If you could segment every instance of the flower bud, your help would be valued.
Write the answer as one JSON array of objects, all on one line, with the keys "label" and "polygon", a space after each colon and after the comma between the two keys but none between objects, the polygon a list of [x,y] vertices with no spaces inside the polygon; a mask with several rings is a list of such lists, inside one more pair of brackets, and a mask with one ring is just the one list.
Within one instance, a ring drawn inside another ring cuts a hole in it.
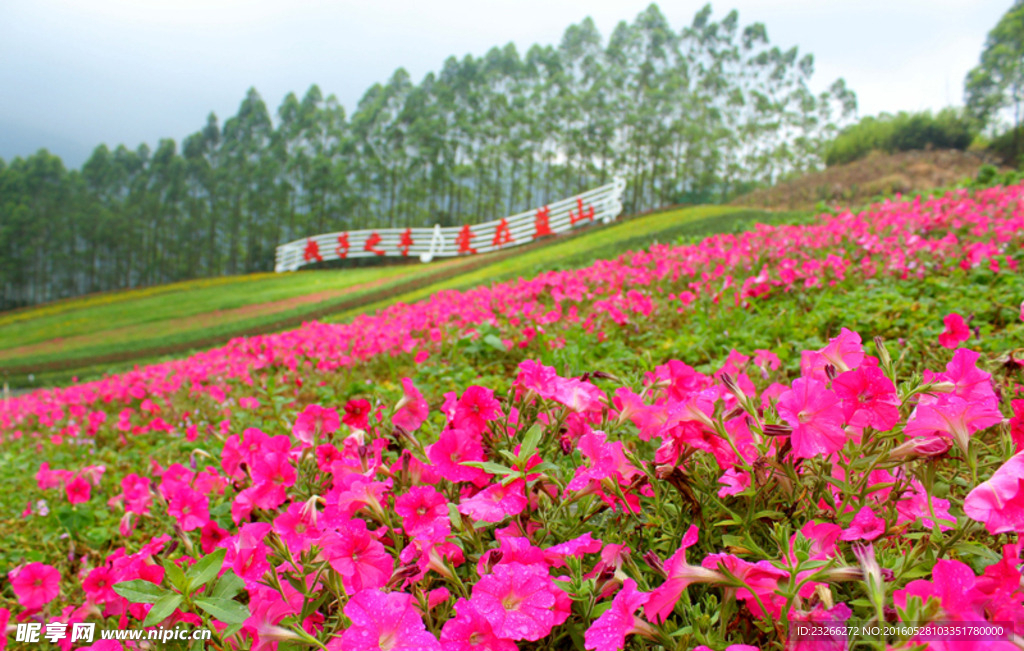
[{"label": "flower bud", "polygon": [[889,459],[899,461],[920,458],[940,456],[946,453],[951,449],[952,445],[948,439],[936,437],[913,437],[895,448],[889,454]]}]

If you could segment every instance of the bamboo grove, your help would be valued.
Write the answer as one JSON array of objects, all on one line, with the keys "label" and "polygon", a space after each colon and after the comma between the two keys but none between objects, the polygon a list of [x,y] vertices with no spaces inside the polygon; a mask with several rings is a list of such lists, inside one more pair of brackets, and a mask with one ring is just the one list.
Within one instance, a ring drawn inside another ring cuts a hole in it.
[{"label": "bamboo grove", "polygon": [[60,159],[46,151],[0,163],[0,309],[98,291],[272,269],[275,245],[307,234],[359,228],[474,223],[538,206],[623,175],[628,183],[624,204],[627,213],[678,203],[712,203],[820,164],[823,146],[855,110],[857,100],[841,79],[816,95],[809,87],[814,58],[771,45],[763,24],[741,26],[736,11],[717,21],[707,5],[689,25],[675,31],[654,4],[629,23],[621,22],[606,41],[589,19],[568,28],[559,46],[534,46],[522,57],[512,44],[478,57],[451,58],[416,85],[403,69],[368,90],[351,114],[314,85],[301,98],[289,93],[273,115],[255,89],[250,90],[235,115],[222,122],[212,113],[204,127],[180,143],[164,138],[154,148],[99,145],[80,170],[67,170]]}]

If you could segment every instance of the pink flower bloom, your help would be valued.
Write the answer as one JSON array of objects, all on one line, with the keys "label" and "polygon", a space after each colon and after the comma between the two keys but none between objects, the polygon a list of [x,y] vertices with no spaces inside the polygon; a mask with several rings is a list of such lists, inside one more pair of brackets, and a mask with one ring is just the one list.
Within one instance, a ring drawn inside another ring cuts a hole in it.
[{"label": "pink flower bloom", "polygon": [[65,488],[68,500],[72,504],[84,503],[89,501],[91,493],[91,489],[90,485],[85,478],[79,475],[75,477],[66,483]]},{"label": "pink flower bloom", "polygon": [[401,427],[407,431],[412,432],[419,428],[429,415],[429,407],[427,402],[409,378],[402,378],[402,382],[404,395],[397,405],[392,420],[393,424]]},{"label": "pink flower bloom", "polygon": [[751,478],[748,472],[738,470],[734,468],[728,468],[719,479],[719,483],[725,485],[718,492],[718,497],[724,497],[739,494],[751,486]]},{"label": "pink flower bloom", "polygon": [[516,651],[518,647],[512,640],[501,638],[496,635],[489,621],[478,612],[471,601],[460,599],[455,603],[456,616],[445,623],[442,629],[440,639],[444,651]]},{"label": "pink flower bloom", "polygon": [[[911,483],[911,490],[904,494],[904,498],[897,502],[898,524],[920,521],[926,528],[932,529],[937,519],[940,530],[944,531],[952,529],[957,520],[949,513],[950,501],[944,499],[928,495],[923,485],[915,479]],[[931,517],[934,512],[935,519]]]},{"label": "pink flower bloom", "polygon": [[894,385],[878,366],[865,366],[843,373],[834,380],[832,387],[838,397],[842,399],[845,422],[856,427],[871,427],[882,432],[891,430],[899,420],[899,411],[900,401]]},{"label": "pink flower bloom", "polygon": [[967,324],[961,316],[957,313],[950,313],[944,319],[945,331],[939,335],[938,340],[941,346],[951,349],[955,349],[961,343],[970,339],[971,332]]},{"label": "pink flower bloom", "polygon": [[843,416],[838,397],[821,382],[807,378],[798,378],[793,383],[792,389],[782,394],[778,402],[778,413],[793,429],[791,440],[794,458],[808,458],[820,455],[829,455],[843,448],[848,437],[842,427]]},{"label": "pink flower bloom", "polygon": [[621,589],[612,601],[612,606],[593,622],[584,634],[585,648],[600,651],[617,651],[624,648],[626,635],[636,633],[648,635],[653,634],[651,626],[634,614],[639,607],[647,602],[650,594],[637,591],[635,580],[626,578]]},{"label": "pink flower bloom", "polygon": [[478,612],[488,620],[497,636],[505,639],[537,641],[549,634],[556,622],[554,608],[558,589],[542,566],[517,563],[495,565],[492,573],[484,576],[473,586],[471,601]]},{"label": "pink flower bloom", "polygon": [[336,532],[325,533],[320,542],[323,553],[333,569],[341,574],[345,589],[350,593],[383,587],[391,577],[394,569],[393,560],[382,544],[373,537],[362,520],[353,520]]},{"label": "pink flower bloom", "polygon": [[[788,572],[781,570],[768,561],[762,561],[751,563],[730,554],[710,554],[702,560],[702,566],[707,569],[723,569],[744,582],[753,592],[745,588],[736,589],[736,597],[744,600],[749,610],[758,618],[768,615],[778,617],[786,601],[781,595],[776,594],[779,582],[789,578]],[[761,603],[770,611],[768,613],[762,612]],[[759,599],[754,597],[755,592]]]},{"label": "pink flower bloom", "polygon": [[696,525],[691,525],[683,537],[680,548],[665,562],[664,567],[667,578],[663,584],[651,592],[645,606],[645,613],[648,618],[660,623],[665,621],[688,586],[693,583],[706,583],[725,582],[725,577],[717,571],[703,567],[688,565],[685,550],[697,543],[699,530]]},{"label": "pink flower bloom", "polygon": [[840,537],[843,541],[863,540],[872,541],[876,539],[885,532],[885,520],[876,516],[869,506],[865,506],[857,512],[849,527],[843,531]]},{"label": "pink flower bloom", "polygon": [[27,609],[32,610],[39,609],[57,597],[59,592],[60,574],[55,568],[49,565],[37,562],[32,562],[15,572],[9,574],[11,586],[20,604]]},{"label": "pink flower bloom", "polygon": [[453,482],[469,481],[483,486],[490,482],[490,476],[481,469],[460,464],[466,461],[485,461],[481,436],[469,430],[459,429],[449,429],[441,433],[439,440],[427,449],[428,457],[435,466],[439,474],[446,479]]},{"label": "pink flower bloom", "polygon": [[990,534],[997,534],[1011,532],[1024,532],[1024,452],[1020,452],[1009,459],[986,481],[974,488],[964,500],[964,510],[967,516],[974,520],[984,523]]},{"label": "pink flower bloom", "polygon": [[893,591],[893,601],[898,608],[905,608],[909,596],[918,596],[926,603],[930,597],[937,597],[946,619],[965,621],[986,621],[980,605],[986,598],[976,587],[976,576],[969,566],[959,561],[942,559],[936,562],[932,570],[932,583],[921,579],[909,582],[905,589]]},{"label": "pink flower bloom", "polygon": [[434,520],[448,517],[447,501],[443,495],[430,486],[413,485],[408,492],[396,498],[395,503],[395,512],[402,517],[403,527],[408,535],[413,536],[431,527]]},{"label": "pink flower bloom", "polygon": [[115,574],[109,567],[103,566],[92,569],[88,575],[82,583],[82,587],[91,603],[102,604],[117,601],[119,597],[112,587],[117,581]]},{"label": "pink flower bloom", "polygon": [[452,420],[455,428],[460,429],[465,429],[478,434],[484,431],[488,422],[497,419],[501,414],[500,404],[495,398],[491,389],[474,385],[467,388],[455,405],[454,415]]},{"label": "pink flower bloom", "polygon": [[526,483],[522,480],[518,480],[506,486],[499,483],[493,484],[470,498],[463,499],[457,508],[459,512],[469,516],[475,520],[487,522],[499,522],[508,517],[517,515],[525,509],[527,502],[524,490]]},{"label": "pink flower bloom", "polygon": [[281,538],[292,552],[296,554],[309,548],[320,535],[320,530],[316,522],[315,509],[309,509],[305,503],[294,503],[289,505],[287,511],[278,515],[273,521],[273,529]]},{"label": "pink flower bloom", "polygon": [[942,395],[939,400],[925,404],[919,404],[903,429],[906,436],[916,436],[928,438],[943,437],[950,438],[966,454],[970,437],[976,432],[1001,422],[1002,416],[996,405],[983,401],[970,401],[955,395]]},{"label": "pink flower bloom", "polygon": [[384,593],[377,590],[363,590],[356,593],[344,607],[344,614],[353,622],[340,639],[335,639],[327,648],[348,651],[442,651],[442,647],[435,636],[427,631],[420,615],[414,606],[412,596],[404,593]]},{"label": "pink flower bloom", "polygon": [[311,404],[306,407],[296,420],[292,430],[293,435],[306,446],[314,445],[319,435],[329,436],[340,428],[340,421],[337,411],[331,408],[325,408],[315,404]]},{"label": "pink flower bloom", "polygon": [[150,479],[131,473],[123,478],[121,483],[125,504],[125,510],[131,513],[144,514],[148,513],[149,505],[152,499],[150,488]]},{"label": "pink flower bloom", "polygon": [[341,420],[347,425],[352,428],[365,430],[369,428],[369,417],[371,409],[370,403],[364,399],[358,399],[347,402],[344,408],[344,415]]},{"label": "pink flower bloom", "polygon": [[179,522],[183,530],[187,532],[204,526],[209,519],[208,502],[207,497],[183,484],[177,484],[173,492],[169,492],[167,512]]}]

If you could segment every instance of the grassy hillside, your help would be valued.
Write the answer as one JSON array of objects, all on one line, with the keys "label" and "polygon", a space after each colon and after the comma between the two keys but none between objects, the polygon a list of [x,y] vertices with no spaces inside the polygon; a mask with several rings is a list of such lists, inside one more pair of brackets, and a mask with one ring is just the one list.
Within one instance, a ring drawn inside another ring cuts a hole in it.
[{"label": "grassy hillside", "polygon": [[400,301],[414,301],[442,289],[463,288],[551,269],[579,266],[660,241],[741,228],[757,221],[774,221],[791,216],[728,206],[705,206],[667,211],[628,219],[606,227],[596,226],[578,233],[487,256],[448,260],[432,264],[252,275],[189,282],[137,290],[98,295],[0,314],[0,376],[13,387],[65,382],[73,376],[90,377],[138,363],[209,346],[236,336],[284,329],[310,319],[341,320]]}]

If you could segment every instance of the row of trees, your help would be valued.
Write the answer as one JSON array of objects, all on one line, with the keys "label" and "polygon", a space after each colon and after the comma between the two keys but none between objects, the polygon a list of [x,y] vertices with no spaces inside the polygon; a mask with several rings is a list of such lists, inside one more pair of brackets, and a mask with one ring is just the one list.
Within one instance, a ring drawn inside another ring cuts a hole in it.
[{"label": "row of trees", "polygon": [[58,158],[46,152],[0,165],[0,305],[8,307],[94,291],[270,269],[275,245],[310,234],[369,227],[472,223],[536,207],[622,175],[627,178],[627,213],[673,203],[714,201],[820,164],[823,146],[855,108],[855,97],[840,80],[818,95],[807,87],[813,71],[813,57],[771,45],[763,24],[741,27],[735,11],[715,21],[708,5],[681,31],[674,31],[655,4],[630,23],[622,22],[605,43],[589,19],[568,28],[559,46],[534,46],[522,57],[511,44],[480,57],[449,58],[441,71],[414,84],[401,68],[386,83],[372,86],[351,114],[314,85],[301,99],[289,93],[273,117],[257,91],[250,89],[237,114],[221,124],[215,116],[179,145],[163,139],[154,150],[98,147],[80,170],[67,171]]}]

